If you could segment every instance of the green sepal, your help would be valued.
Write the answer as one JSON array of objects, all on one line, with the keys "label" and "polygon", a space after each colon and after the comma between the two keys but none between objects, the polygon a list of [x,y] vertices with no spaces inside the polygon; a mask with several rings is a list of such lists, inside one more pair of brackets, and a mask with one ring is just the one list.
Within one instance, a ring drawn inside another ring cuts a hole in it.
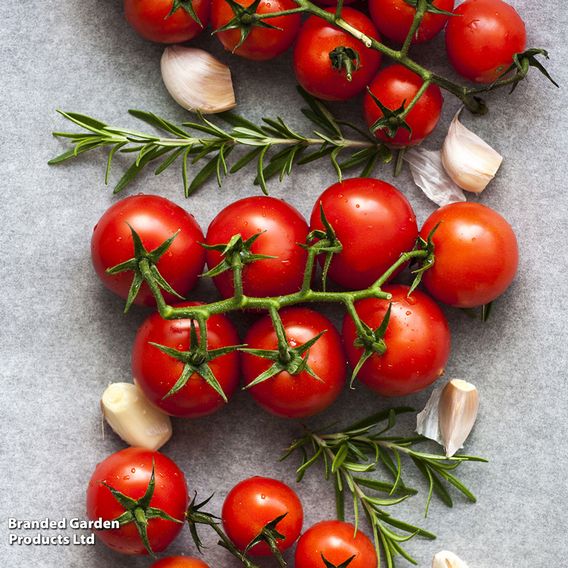
[{"label": "green sepal", "polygon": [[389,138],[394,138],[399,128],[403,128],[408,131],[411,136],[413,130],[404,118],[406,100],[404,100],[398,109],[390,109],[384,105],[372,91],[368,86],[367,91],[372,99],[382,112],[383,116],[381,117],[371,125],[369,129],[373,134],[378,130],[384,130]]},{"label": "green sepal", "polygon": [[[427,7],[426,12],[443,15],[450,16],[456,16],[456,14],[450,11],[447,11],[439,8],[434,4],[434,0],[425,0]],[[419,0],[404,0],[407,4],[415,8],[417,8]]]},{"label": "green sepal", "polygon": [[196,13],[193,4],[192,0],[173,0],[172,7],[169,13],[167,14],[166,19],[173,15],[177,10],[182,9],[189,14],[192,19],[201,27],[204,27],[200,19]]},{"label": "green sepal", "polygon": [[244,550],[245,554],[249,552],[253,547],[260,543],[265,542],[268,546],[278,561],[280,566],[287,566],[278,547],[278,541],[283,541],[287,537],[278,531],[277,526],[288,514],[287,512],[277,517],[265,525],[259,534],[254,538],[251,541]]},{"label": "green sepal", "polygon": [[324,564],[325,568],[347,568],[355,558],[356,554],[347,559],[342,563],[340,565],[336,565],[327,560],[323,554],[322,552],[321,557]]},{"label": "green sepal", "polygon": [[353,73],[359,69],[361,64],[359,53],[354,49],[350,47],[338,46],[328,54],[331,62],[332,68],[340,73],[344,72],[348,81],[351,82]]},{"label": "green sepal", "polygon": [[197,530],[197,525],[200,524],[216,525],[220,518],[211,514],[200,510],[210,502],[214,495],[212,494],[200,503],[196,503],[197,493],[195,492],[194,497],[189,506],[186,512],[186,520],[188,524],[192,538],[197,549],[201,553],[204,546]]},{"label": "green sepal", "polygon": [[415,276],[407,294],[408,298],[412,294],[419,285],[425,272],[434,266],[435,260],[435,247],[433,241],[433,237],[440,224],[438,222],[430,232],[425,241],[422,237],[418,237],[415,245],[414,250],[423,250],[427,252],[427,256],[420,260],[418,268],[414,269],[411,273]]},{"label": "green sepal", "polygon": [[514,91],[521,80],[525,78],[531,66],[534,67],[540,71],[545,77],[557,87],[559,88],[559,84],[555,81],[544,66],[537,58],[537,56],[543,56],[546,60],[550,59],[547,50],[540,48],[530,48],[521,53],[513,54],[513,62],[498,78],[496,82],[503,78],[511,72],[515,71],[516,80],[512,85],[510,93]]}]

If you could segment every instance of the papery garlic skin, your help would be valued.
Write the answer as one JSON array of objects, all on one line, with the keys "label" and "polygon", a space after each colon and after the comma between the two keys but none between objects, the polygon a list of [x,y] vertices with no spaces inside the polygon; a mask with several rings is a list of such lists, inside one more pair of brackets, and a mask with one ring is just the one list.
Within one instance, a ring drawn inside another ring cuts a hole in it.
[{"label": "papery garlic skin", "polygon": [[166,48],[161,59],[161,67],[162,77],[167,90],[177,103],[187,110],[209,114],[223,112],[234,108],[236,104],[230,69],[206,51],[197,48],[175,45]]},{"label": "papery garlic skin", "polygon": [[441,151],[442,163],[450,178],[461,188],[469,192],[478,193],[483,191],[496,174],[503,160],[502,156],[477,135],[467,128],[459,121],[460,109],[454,117],[451,123]]},{"label": "papery garlic skin", "polygon": [[113,383],[106,388],[101,399],[101,407],[103,415],[115,433],[131,446],[141,447],[153,451],[157,450],[161,447],[171,438],[172,430],[170,417],[152,405],[136,385],[129,383]]},{"label": "papery garlic skin", "polygon": [[436,554],[433,559],[432,564],[432,568],[468,568],[467,563],[460,559],[457,555],[452,552],[444,550]]}]

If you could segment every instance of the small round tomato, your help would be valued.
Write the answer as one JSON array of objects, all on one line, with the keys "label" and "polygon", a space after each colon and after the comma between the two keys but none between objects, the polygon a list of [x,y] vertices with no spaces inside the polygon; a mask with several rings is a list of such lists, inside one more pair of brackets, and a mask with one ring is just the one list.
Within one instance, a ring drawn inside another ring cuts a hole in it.
[{"label": "small round tomato", "polygon": [[[380,52],[367,47],[359,40],[332,24],[317,16],[310,16],[303,25],[294,50],[294,68],[297,80],[304,89],[315,97],[326,100],[346,100],[359,94],[369,83],[379,68],[381,60]],[[368,36],[381,41],[377,31],[369,18],[362,13],[352,8],[343,8],[341,17],[351,25]],[[325,10],[334,13],[333,7]]]},{"label": "small round tomato", "polygon": [[[182,43],[192,39],[202,32],[208,22],[211,0],[190,0],[186,2],[179,2],[180,6],[172,12],[174,5],[174,0],[124,0],[124,6],[125,16],[130,25],[144,38],[151,41],[162,43]],[[184,7],[184,5],[190,2],[200,23],[196,21]]]},{"label": "small round tomato", "polygon": [[333,255],[328,275],[337,283],[349,289],[363,289],[374,283],[399,257],[401,253],[413,249],[418,233],[415,215],[407,198],[393,186],[383,181],[369,178],[353,178],[333,185],[326,189],[317,201],[311,215],[311,230],[318,229],[323,230],[320,211],[320,205],[343,247],[342,252]]},{"label": "small round tomato", "polygon": [[[390,319],[384,338],[387,349],[383,355],[374,354],[364,363],[359,372],[358,378],[371,389],[383,396],[402,396],[423,390],[443,374],[450,352],[450,333],[447,321],[443,313],[436,303],[425,294],[416,290],[408,298],[409,286],[392,285],[382,288],[393,296],[390,301],[372,298],[356,302],[356,310],[363,322],[373,329],[377,329],[381,324],[391,303]],[[355,367],[364,351],[362,347],[355,346],[357,334],[354,322],[350,316],[346,316],[343,325],[343,335],[345,347],[351,367]]]},{"label": "small round tomato", "polygon": [[[301,17],[299,13],[262,19],[261,22],[275,27],[272,28],[254,25],[254,14],[245,14],[240,19],[236,28],[222,31],[216,31],[216,36],[227,50],[247,59],[261,61],[271,59],[281,54],[289,48],[295,40],[301,24]],[[211,24],[214,30],[218,30],[229,23],[236,17],[232,7],[226,0],[212,0]],[[255,14],[266,14],[294,9],[299,6],[292,0],[260,0]],[[234,0],[240,5],[246,8],[253,4],[254,0]],[[243,33],[248,33],[245,40],[239,45]]]},{"label": "small round tomato", "polygon": [[295,568],[325,568],[325,564],[323,559],[335,566],[343,566],[345,562],[352,558],[348,568],[377,568],[377,558],[373,543],[361,530],[356,530],[354,526],[350,523],[334,520],[318,522],[305,532],[298,541],[295,554]]},{"label": "small round tomato", "polygon": [[[87,512],[89,520],[115,520],[124,515],[127,510],[112,493],[110,488],[135,501],[141,500],[149,490],[153,467],[155,478],[155,484],[148,505],[138,503],[136,517],[132,516],[132,520],[115,529],[97,530],[97,538],[113,550],[129,555],[143,555],[148,553],[139,533],[139,528],[143,528],[144,522],[140,517],[146,519],[148,541],[151,551],[155,553],[160,552],[167,548],[183,528],[185,515],[188,504],[188,494],[184,474],[173,461],[161,453],[138,448],[130,447],[113,454],[98,464],[90,480],[87,492]],[[148,507],[157,510],[179,522],[163,518],[156,518],[155,514],[149,515],[147,511]]]},{"label": "small round tomato", "polygon": [[[250,249],[253,254],[268,255],[276,258],[262,259],[246,264],[243,269],[243,285],[244,293],[250,296],[276,296],[297,292],[301,287],[307,254],[300,245],[306,241],[308,230],[307,222],[298,211],[286,202],[272,197],[259,196],[242,199],[233,203],[221,211],[211,223],[208,229],[206,240],[207,246],[228,243],[233,235],[240,234],[244,240],[260,233]],[[229,270],[214,278],[214,282],[223,297],[231,297],[234,292],[232,271]],[[207,250],[207,268],[212,269],[223,260],[221,252],[214,250]]]},{"label": "small round tomato", "polygon": [[[405,41],[410,29],[417,9],[404,0],[369,0],[369,8],[372,19],[381,34],[394,42],[401,44]],[[417,31],[414,36],[412,42],[414,44],[422,43],[433,39],[445,26],[449,16],[430,12],[426,12]],[[454,0],[434,0],[433,5],[440,10],[451,12],[454,7]]]},{"label": "small round tomato", "polygon": [[157,561],[151,565],[151,568],[210,568],[207,564],[201,560],[193,557],[179,556],[169,557]]},{"label": "small round tomato", "polygon": [[[386,127],[375,130],[375,137],[394,147],[406,147],[418,144],[431,134],[439,120],[443,103],[443,98],[440,88],[432,83],[421,96],[405,118],[406,123],[411,131],[401,126],[391,134]],[[370,90],[383,106],[392,111],[405,107],[412,101],[423,84],[423,79],[414,72],[399,64],[395,64],[380,70],[370,85]],[[383,116],[383,112],[371,94],[367,92],[364,99],[364,113],[367,124],[370,129]]]},{"label": "small round tomato", "polygon": [[[162,276],[176,292],[182,295],[188,292],[195,284],[204,267],[205,253],[199,243],[204,240],[203,233],[194,218],[183,209],[165,198],[149,195],[136,195],[119,201],[110,207],[103,215],[95,227],[92,235],[91,250],[92,263],[97,274],[105,286],[123,298],[127,298],[134,276],[133,271],[126,271],[115,274],[107,274],[107,270],[134,257],[134,244],[131,228],[137,232],[146,250],[150,252],[156,249],[179,231],[170,246],[157,262],[157,268]],[[148,306],[155,305],[154,297],[144,281],[136,297],[135,303]],[[164,297],[168,302],[175,301],[175,296],[164,291]]]},{"label": "small round tomato", "polygon": [[449,61],[461,76],[479,83],[490,83],[494,81],[513,64],[513,55],[524,51],[526,47],[526,31],[524,22],[512,6],[501,0],[467,0],[454,11],[457,16],[450,18],[446,32],[446,45]]},{"label": "small round tomato", "polygon": [[[222,511],[222,520],[224,528],[228,536],[238,549],[244,550],[251,541],[257,537],[266,525],[281,516],[285,515],[276,525],[276,530],[285,537],[277,540],[278,550],[283,551],[291,547],[298,538],[301,532],[303,521],[303,511],[301,503],[296,493],[288,486],[282,482],[274,479],[256,476],[240,482],[230,491],[225,500]],[[272,554],[267,543],[261,542],[252,547],[249,552],[251,556],[268,556]]]},{"label": "small round tomato", "polygon": [[[189,354],[190,348],[191,320],[187,319],[165,320],[157,313],[147,318],[138,331],[132,353],[132,373],[137,384],[152,403],[165,412],[174,416],[196,418],[213,413],[224,405],[222,397],[196,372],[190,374],[184,386],[173,395],[167,396],[170,391],[179,380],[186,367],[186,363],[165,353],[152,343]],[[238,351],[233,351],[211,360],[208,365],[227,398],[231,397],[238,386],[240,357]],[[236,330],[228,318],[222,315],[212,315],[206,322],[208,350],[237,345],[239,341]],[[199,302],[184,302],[175,307],[198,306]],[[197,338],[201,335],[195,322]]]},{"label": "small round tomato", "polygon": [[420,232],[421,236],[426,239],[433,229],[438,225],[433,237],[435,261],[433,267],[424,273],[423,283],[433,297],[445,303],[456,307],[467,308],[481,306],[489,303],[505,292],[515,277],[519,257],[516,236],[508,222],[498,212],[475,202],[452,203],[439,209],[428,218]]},{"label": "small round tomato", "polygon": [[[318,379],[305,370],[295,374],[287,370],[282,370],[270,378],[250,388],[251,395],[265,409],[279,417],[296,418],[311,416],[322,411],[333,403],[340,393],[344,385],[346,360],[339,335],[331,321],[317,312],[304,308],[289,308],[281,311],[280,315],[289,345],[293,354],[290,364],[295,367],[307,357],[307,364]],[[266,316],[255,323],[250,329],[245,340],[248,348],[266,350],[276,350],[278,346],[277,336],[270,317]],[[243,357],[243,374],[246,386],[273,365],[274,361],[244,352]],[[294,351],[325,331],[305,353]]]}]

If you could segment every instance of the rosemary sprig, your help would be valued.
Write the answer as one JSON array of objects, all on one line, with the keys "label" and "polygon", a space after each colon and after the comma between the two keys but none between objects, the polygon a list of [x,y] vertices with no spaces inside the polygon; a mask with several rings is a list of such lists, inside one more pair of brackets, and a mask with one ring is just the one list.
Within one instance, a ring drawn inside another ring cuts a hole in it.
[{"label": "rosemary sprig", "polygon": [[[420,436],[407,437],[392,435],[391,431],[396,424],[397,415],[413,411],[405,407],[380,412],[354,424],[339,432],[327,433],[316,433],[306,430],[305,434],[291,444],[282,459],[286,459],[297,451],[301,452],[302,462],[297,471],[299,482],[303,478],[307,470],[317,463],[323,463],[325,478],[333,481],[335,487],[338,518],[343,519],[346,495],[350,495],[356,529],[359,525],[362,512],[371,526],[378,558],[383,557],[388,568],[394,568],[396,559],[399,555],[415,565],[415,560],[404,547],[404,543],[417,535],[434,540],[435,534],[391,516],[387,509],[407,499],[418,492],[414,488],[407,487],[403,477],[403,458],[409,459],[427,481],[426,516],[433,494],[437,496],[450,508],[454,503],[449,490],[452,486],[472,502],[476,501],[475,495],[452,473],[463,462],[486,462],[483,458],[461,455],[448,458],[444,455],[418,451],[414,446],[426,440]],[[365,475],[378,469],[387,475],[385,480]]]},{"label": "rosemary sprig", "polygon": [[[325,105],[299,89],[308,105],[302,112],[312,122],[314,130],[309,136],[295,131],[280,118],[264,118],[261,125],[255,124],[236,114],[226,113],[218,115],[228,126],[224,128],[199,114],[195,122],[186,122],[178,125],[152,113],[136,110],[128,111],[131,115],[156,129],[159,133],[155,134],[112,126],[91,117],[77,113],[59,111],[62,116],[81,128],[84,132],[53,132],[54,136],[70,140],[73,147],[51,160],[49,164],[58,164],[98,148],[109,148],[104,184],[108,184],[113,160],[116,154],[134,154],[135,158],[114,187],[115,194],[121,191],[145,168],[151,164],[157,164],[154,171],[157,176],[176,162],[180,162],[185,196],[188,196],[215,176],[219,187],[227,174],[236,172],[256,161],[256,176],[254,182],[267,194],[267,180],[276,175],[281,179],[290,174],[295,165],[301,165],[328,157],[340,180],[345,169],[361,167],[364,177],[372,172],[378,161],[387,162],[392,161],[392,152],[370,134],[347,122],[337,120]],[[228,157],[236,147],[244,148],[242,155],[230,165]],[[345,127],[358,134],[358,139],[351,139],[346,136]],[[196,166],[190,179],[190,168]]]}]

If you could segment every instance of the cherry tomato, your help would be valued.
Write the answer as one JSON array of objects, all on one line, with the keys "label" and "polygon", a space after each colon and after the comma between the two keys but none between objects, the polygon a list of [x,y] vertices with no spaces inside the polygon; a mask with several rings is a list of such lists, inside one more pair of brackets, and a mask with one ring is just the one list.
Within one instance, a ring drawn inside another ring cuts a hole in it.
[{"label": "cherry tomato", "polygon": [[[369,8],[372,19],[381,34],[394,42],[401,44],[406,40],[417,9],[403,0],[369,0]],[[413,44],[423,43],[432,39],[444,28],[449,17],[445,15],[426,12],[419,27],[412,40]],[[454,0],[436,0],[432,3],[436,8],[450,12],[454,9]]]},{"label": "cherry tomato", "polygon": [[[183,209],[165,198],[149,195],[136,195],[117,202],[105,212],[95,227],[92,237],[91,246],[92,263],[97,274],[105,286],[123,298],[127,298],[134,275],[131,270],[112,275],[106,273],[107,269],[133,258],[134,254],[134,245],[130,226],[138,233],[145,248],[149,252],[155,249],[179,231],[169,248],[158,261],[157,268],[163,277],[175,291],[182,295],[188,292],[195,284],[204,267],[205,253],[199,243],[204,240],[203,233],[194,218]],[[150,306],[155,305],[155,299],[144,281],[134,303]],[[175,296],[164,292],[164,298],[169,302],[175,301]]]},{"label": "cherry tomato", "polygon": [[[281,54],[289,48],[295,40],[301,24],[301,18],[300,13],[264,19],[263,22],[278,29],[256,26],[250,27],[250,32],[243,43],[237,47],[241,39],[241,28],[217,32],[216,36],[227,50],[247,59],[263,61],[271,59]],[[212,0],[211,22],[213,29],[217,30],[230,22],[236,16],[230,4],[224,0]],[[265,14],[298,8],[294,0],[261,0],[256,10],[256,14]],[[254,0],[234,0],[240,5],[246,7],[250,6]]]},{"label": "cherry tomato", "polygon": [[348,559],[353,558],[348,565],[349,568],[376,568],[378,562],[373,543],[361,530],[356,530],[352,524],[340,521],[332,520],[317,523],[305,532],[298,541],[295,554],[295,568],[326,568],[322,557],[335,566],[343,565]]},{"label": "cherry tomato", "polygon": [[[228,536],[238,549],[244,550],[251,541],[258,536],[266,525],[282,515],[287,514],[276,526],[276,530],[285,537],[281,540],[277,540],[278,550],[283,551],[291,547],[300,535],[303,522],[303,511],[301,503],[296,493],[288,486],[282,482],[274,479],[255,476],[240,482],[230,491],[225,500],[222,511],[222,520],[224,528]],[[268,556],[272,554],[267,543],[261,542],[252,547],[249,552],[251,556]]]},{"label": "cherry tomato", "polygon": [[[155,487],[149,506],[160,510],[180,522],[158,518],[147,518],[147,533],[151,550],[156,553],[164,550],[176,537],[184,526],[183,522],[188,504],[188,494],[184,474],[172,460],[160,453],[138,448],[131,447],[112,454],[97,466],[90,480],[87,492],[87,512],[89,520],[114,520],[124,514],[126,510],[113,495],[107,485],[131,499],[138,500],[145,495],[151,479],[152,467],[155,473]],[[135,523],[129,522],[116,529],[96,530],[98,539],[115,551],[132,555],[143,555],[147,553]]]},{"label": "cherry tomato", "polygon": [[[346,100],[359,94],[369,83],[379,69],[381,58],[380,52],[366,47],[363,43],[346,32],[317,16],[310,16],[303,25],[294,50],[294,68],[297,80],[304,89],[314,96],[326,100]],[[380,41],[377,30],[369,18],[362,13],[352,8],[344,8],[341,17],[351,25],[367,35]],[[335,8],[329,8],[325,10],[333,14]]]},{"label": "cherry tomato", "polygon": [[334,254],[329,271],[329,276],[337,283],[349,289],[363,289],[374,283],[399,257],[401,253],[413,249],[418,233],[415,215],[409,202],[395,187],[383,181],[369,178],[353,178],[333,185],[326,189],[317,201],[311,215],[311,230],[323,228],[320,215],[320,204],[343,246],[342,253]]},{"label": "cherry tomato", "polygon": [[[165,320],[157,313],[146,319],[138,331],[132,353],[132,373],[138,385],[150,401],[165,412],[173,416],[195,418],[211,414],[224,405],[222,397],[200,376],[194,372],[182,389],[170,396],[166,396],[178,381],[186,364],[165,353],[150,343],[154,343],[188,353],[190,346],[191,319]],[[210,361],[208,365],[228,399],[234,394],[239,382],[239,352],[233,351]],[[212,350],[238,344],[239,340],[236,330],[228,318],[222,315],[212,315],[207,321],[207,337],[208,349]],[[200,305],[200,302],[183,302],[176,307]],[[197,337],[201,336],[196,324]]]},{"label": "cherry tomato", "polygon": [[125,16],[130,25],[144,38],[151,41],[162,43],[182,43],[192,39],[201,33],[208,22],[209,18],[211,0],[189,0],[185,3],[190,2],[201,24],[197,22],[182,5],[170,14],[174,4],[174,0],[124,0],[124,6]]},{"label": "cherry tomato", "polygon": [[[317,312],[304,308],[289,308],[281,311],[280,315],[289,345],[294,348],[306,343],[320,333],[326,331],[310,348],[307,360],[310,369],[318,376],[319,380],[304,371],[294,375],[285,370],[250,389],[251,396],[266,410],[281,417],[297,418],[311,416],[322,411],[333,403],[340,393],[344,385],[346,363],[340,337],[330,320]],[[255,323],[250,329],[244,341],[250,349],[275,350],[279,344],[270,317],[266,316]],[[247,385],[273,365],[273,361],[247,353],[243,353],[243,377]]]},{"label": "cherry tomato", "polygon": [[164,558],[152,564],[150,568],[210,568],[207,564],[201,560],[193,557],[179,556],[171,557]]},{"label": "cherry tomato", "polygon": [[[440,89],[437,85],[431,84],[425,91],[405,118],[406,123],[410,127],[411,132],[401,126],[395,131],[394,136],[390,136],[386,128],[381,128],[375,131],[375,137],[394,147],[404,147],[418,144],[431,134],[439,120],[443,103],[443,99]],[[378,98],[384,107],[392,111],[398,110],[402,106],[406,107],[413,99],[423,84],[423,78],[398,63],[385,68],[380,71],[370,85],[370,89],[374,96]],[[370,129],[375,122],[383,116],[383,112],[368,92],[364,99],[364,114],[367,123]]]},{"label": "cherry tomato", "polygon": [[445,303],[459,308],[470,308],[487,304],[505,292],[515,277],[518,264],[518,247],[516,237],[509,223],[498,213],[490,208],[477,203],[468,202],[450,204],[437,210],[427,219],[420,233],[423,238],[427,237],[436,225],[439,225],[433,236],[435,260],[433,267],[424,273],[423,283],[433,297]]},{"label": "cherry tomato", "polygon": [[[258,233],[262,233],[253,244],[251,249],[252,253],[273,256],[275,259],[261,259],[245,265],[243,271],[243,283],[244,293],[251,296],[272,296],[288,294],[298,291],[301,287],[307,254],[299,245],[306,240],[308,229],[306,221],[295,208],[281,200],[269,197],[260,196],[242,199],[233,203],[221,211],[210,224],[205,242],[209,245],[228,243],[233,235],[238,234],[247,239]],[[215,285],[224,297],[230,297],[234,293],[232,271],[227,271],[214,278]],[[221,252],[213,250],[207,250],[207,263],[210,270],[222,260]]]},{"label": "cherry tomato", "polygon": [[470,80],[480,83],[492,83],[513,63],[513,55],[524,51],[526,47],[526,32],[524,22],[512,6],[501,0],[467,0],[454,11],[457,16],[450,18],[446,32],[446,47],[450,62],[459,74]]},{"label": "cherry tomato", "polygon": [[[358,378],[370,388],[383,396],[402,396],[423,390],[438,378],[444,371],[450,352],[450,333],[447,321],[443,313],[436,303],[425,294],[416,290],[408,297],[409,287],[401,285],[392,285],[383,287],[384,291],[392,294],[392,305],[389,323],[384,338],[388,350],[382,355],[374,354],[367,360],[359,371]],[[363,322],[375,330],[383,321],[390,301],[372,298],[356,302],[356,309]],[[357,335],[355,325],[351,317],[346,315],[343,325],[343,335],[345,347],[351,366],[355,366],[363,353],[363,348],[354,346]]]}]

